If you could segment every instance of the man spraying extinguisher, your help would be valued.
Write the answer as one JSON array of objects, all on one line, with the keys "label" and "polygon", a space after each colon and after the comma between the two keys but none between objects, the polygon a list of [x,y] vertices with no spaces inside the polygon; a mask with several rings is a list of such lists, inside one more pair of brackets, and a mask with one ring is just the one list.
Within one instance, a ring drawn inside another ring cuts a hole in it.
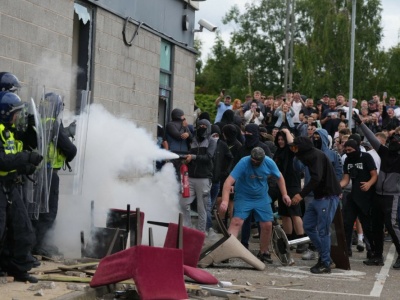
[{"label": "man spraying extinguisher", "polygon": [[[213,160],[217,144],[217,141],[211,137],[211,125],[209,121],[205,119],[197,121],[196,127],[195,136],[191,144],[191,148],[188,155],[185,156],[185,164],[187,164],[189,181],[189,196],[185,197],[184,189],[180,199],[180,204],[184,217],[184,226],[192,227],[190,212],[190,205],[196,197],[197,201],[197,208],[198,218],[197,229],[206,233],[207,207],[211,188],[213,173]],[[185,176],[185,171],[183,171],[182,182],[182,187]]]}]

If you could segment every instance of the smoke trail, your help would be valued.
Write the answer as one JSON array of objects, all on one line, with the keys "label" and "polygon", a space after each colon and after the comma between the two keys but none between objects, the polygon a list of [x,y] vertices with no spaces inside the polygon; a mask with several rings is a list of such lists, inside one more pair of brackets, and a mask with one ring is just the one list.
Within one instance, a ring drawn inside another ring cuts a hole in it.
[{"label": "smoke trail", "polygon": [[[108,209],[113,208],[125,209],[129,203],[132,211],[138,206],[145,214],[145,226],[143,234],[143,244],[147,244],[147,221],[177,222],[179,210],[178,198],[179,188],[172,164],[166,164],[161,171],[153,175],[149,174],[153,169],[154,161],[160,159],[174,159],[176,155],[158,148],[154,139],[148,132],[125,119],[119,119],[107,112],[102,106],[94,104],[90,108],[90,113],[84,165],[84,172],[82,184],[82,195],[71,195],[71,192],[61,188],[56,226],[52,239],[66,257],[80,257],[80,243],[79,234],[81,230],[85,230],[85,236],[89,237],[90,225],[90,202],[94,199],[95,206],[94,223],[95,227],[104,227]],[[159,227],[153,227],[155,245],[163,245],[166,229]],[[60,175],[60,186],[70,186],[71,176],[66,175]],[[78,120],[78,126],[83,120]]]}]

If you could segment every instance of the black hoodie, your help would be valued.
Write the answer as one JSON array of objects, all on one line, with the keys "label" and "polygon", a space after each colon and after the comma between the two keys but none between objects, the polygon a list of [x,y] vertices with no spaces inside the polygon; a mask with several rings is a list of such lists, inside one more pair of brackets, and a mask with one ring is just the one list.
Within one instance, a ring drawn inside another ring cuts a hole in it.
[{"label": "black hoodie", "polygon": [[270,150],[268,146],[261,141],[260,142],[259,133],[259,125],[252,123],[246,125],[245,130],[247,132],[252,134],[250,135],[246,135],[245,138],[245,142],[239,150],[236,156],[235,155],[234,165],[242,158],[251,154],[251,150],[256,147],[260,147],[264,150],[265,154],[271,158],[272,158],[272,155]]},{"label": "black hoodie", "polygon": [[295,155],[298,160],[308,167],[311,179],[303,188],[300,194],[303,198],[308,195],[312,191],[314,191],[314,199],[320,199],[324,197],[336,195],[340,195],[342,191],[340,184],[336,177],[335,171],[328,157],[321,151],[315,148],[314,147],[312,141],[307,137],[295,137],[293,144],[298,147],[298,151]]}]

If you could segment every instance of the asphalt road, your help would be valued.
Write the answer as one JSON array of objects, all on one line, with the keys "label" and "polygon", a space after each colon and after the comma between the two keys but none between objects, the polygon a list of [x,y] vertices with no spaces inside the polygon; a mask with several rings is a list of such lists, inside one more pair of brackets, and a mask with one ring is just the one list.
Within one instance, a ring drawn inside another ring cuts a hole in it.
[{"label": "asphalt road", "polygon": [[[294,266],[285,267],[280,264],[277,258],[273,256],[274,262],[266,267],[262,272],[253,269],[243,261],[232,258],[228,264],[219,264],[207,270],[220,280],[230,282],[235,285],[244,285],[249,287],[249,291],[239,294],[242,299],[245,295],[262,297],[257,299],[363,299],[371,298],[394,299],[400,299],[400,270],[394,270],[392,266],[397,257],[394,245],[390,242],[385,242],[385,266],[367,266],[362,263],[366,256],[366,252],[357,252],[354,245],[353,255],[350,259],[351,270],[333,269],[331,274],[316,275],[309,273],[309,268],[314,265],[317,261],[301,261],[301,255],[292,251],[295,262]],[[250,249],[255,253],[259,247],[254,239]],[[219,297],[210,297],[206,299],[223,299]]]}]

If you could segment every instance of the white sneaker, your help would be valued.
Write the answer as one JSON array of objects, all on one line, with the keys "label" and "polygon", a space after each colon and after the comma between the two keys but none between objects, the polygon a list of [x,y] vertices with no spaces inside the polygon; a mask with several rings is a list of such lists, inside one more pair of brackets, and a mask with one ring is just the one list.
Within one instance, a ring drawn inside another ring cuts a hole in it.
[{"label": "white sneaker", "polygon": [[209,240],[215,240],[219,239],[220,235],[212,228],[209,228],[208,232],[206,232],[206,238]]},{"label": "white sneaker", "polygon": [[318,252],[310,250],[311,249],[307,249],[303,254],[302,256],[302,260],[314,260],[318,259]]},{"label": "white sneaker", "polygon": [[358,240],[358,242],[357,247],[356,247],[359,252],[363,252],[365,248],[364,244],[362,240]]}]

